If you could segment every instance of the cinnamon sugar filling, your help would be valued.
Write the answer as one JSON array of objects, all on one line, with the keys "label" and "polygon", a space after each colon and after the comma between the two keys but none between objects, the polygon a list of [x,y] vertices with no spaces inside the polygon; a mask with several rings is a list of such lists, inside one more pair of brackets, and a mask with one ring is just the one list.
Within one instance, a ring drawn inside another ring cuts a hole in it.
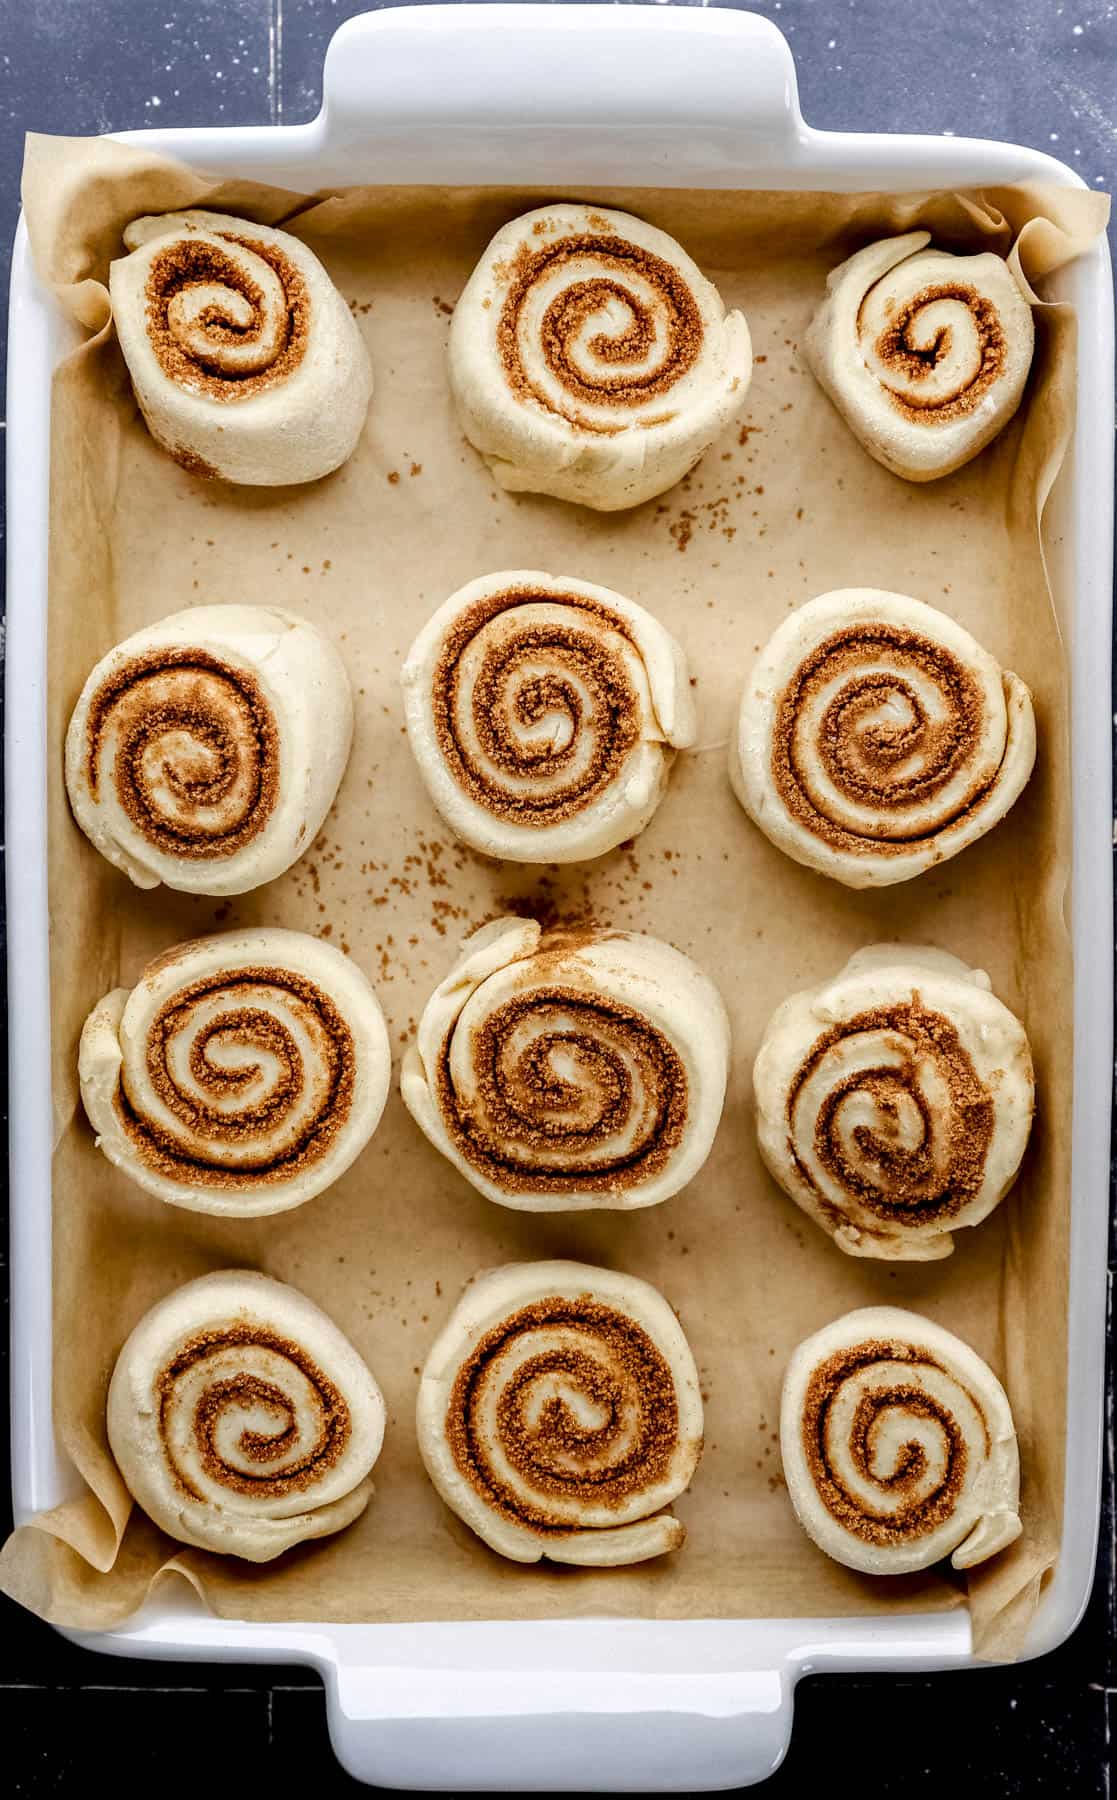
[{"label": "cinnamon sugar filling", "polygon": [[[167,1178],[215,1189],[251,1188],[291,1179],[326,1155],[350,1114],[356,1082],[356,1049],[350,1029],[327,994],[290,969],[249,967],[190,983],[165,1002],[148,1029],[146,1073],[161,1101],[182,1125],[177,1134],[135,1109],[127,1092],[125,1071],[114,1098],[118,1118],[142,1160]],[[259,1005],[254,990],[264,985],[304,1005],[316,1023],[323,1052],[322,1067],[306,1070],[293,1033],[283,1020]],[[271,1055],[281,1070],[262,1101],[232,1110],[222,1104],[257,1077],[255,1065],[230,1070],[207,1054],[215,1042]],[[244,1148],[258,1138],[264,1144],[304,1095],[308,1083],[314,1084],[313,1104],[284,1152],[229,1164],[222,1160],[222,1145]],[[221,1008],[189,1042],[189,1070],[200,1091],[185,1094],[171,1073],[170,1041],[191,1031],[191,1007],[216,993],[222,997]]]},{"label": "cinnamon sugar filling", "polygon": [[[965,1484],[970,1455],[962,1426],[946,1405],[917,1382],[920,1366],[946,1375],[961,1388],[962,1384],[927,1349],[897,1341],[872,1340],[833,1353],[813,1371],[804,1397],[801,1433],[808,1469],[820,1500],[837,1523],[864,1543],[881,1548],[897,1547],[936,1530],[952,1518]],[[942,1432],[945,1448],[944,1468],[932,1491],[919,1495],[929,1472],[925,1448],[914,1438],[905,1445],[891,1473],[881,1473],[876,1465],[878,1438],[887,1414],[898,1409],[909,1417],[930,1421]],[[844,1384],[882,1361],[910,1365],[913,1379],[870,1390],[858,1399],[849,1433],[838,1446],[832,1443],[831,1410]],[[882,1493],[882,1506],[875,1508],[846,1484],[840,1466],[843,1459],[856,1475]],[[982,1407],[968,1388],[963,1390],[984,1424],[986,1454],[990,1448],[988,1427]]]},{"label": "cinnamon sugar filling", "polygon": [[[621,617],[586,596],[523,589],[483,597],[468,608],[448,630],[432,679],[431,702],[436,739],[445,764],[468,796],[494,816],[527,827],[544,827],[578,815],[614,781],[640,738],[644,710],[621,656],[601,642],[602,627],[632,641]],[[560,606],[569,612],[569,621],[524,625],[485,657],[471,694],[463,691],[461,661],[470,643],[495,617],[532,604]],[[558,715],[569,727],[564,741],[526,738],[524,730],[549,715]],[[488,766],[479,766],[463,737],[459,720],[467,712]],[[500,774],[532,780],[529,791],[501,783]],[[518,678],[521,666],[540,662],[544,671],[524,681]],[[584,754],[586,732],[591,733],[588,756]]]},{"label": "cinnamon sugar filling", "polygon": [[[814,1192],[821,1208],[835,1223],[846,1223],[845,1214],[821,1191],[795,1147],[797,1105],[803,1088],[829,1051],[863,1033],[895,1032],[905,1054],[903,1064],[857,1071],[830,1088],[813,1124],[812,1152],[835,1185],[883,1224],[915,1226],[948,1220],[969,1204],[981,1187],[995,1122],[994,1100],[980,1080],[957,1031],[948,1018],[923,1006],[917,993],[910,1003],[868,1010],[838,1024],[817,1039],[799,1069],[787,1097],[788,1147],[801,1180]],[[854,1147],[871,1174],[849,1161],[838,1123],[843,1103],[854,1093],[870,1098],[882,1128],[857,1127],[852,1134]],[[897,1119],[900,1107],[914,1107],[922,1122],[922,1139],[915,1149],[906,1149],[888,1136],[888,1121]],[[950,1099],[946,1118],[933,1118],[920,1081],[920,1065],[930,1059]]]},{"label": "cinnamon sugar filling", "polygon": [[[889,836],[863,836],[834,821],[816,805],[810,794],[811,774],[800,758],[811,755],[835,789],[849,801],[884,815],[931,803],[965,766],[980,739],[984,712],[981,690],[973,674],[949,651],[914,630],[881,622],[853,625],[832,634],[805,657],[779,698],[774,720],[771,765],[773,782],[788,813],[814,836],[840,851],[886,856],[905,854],[912,846],[937,837],[972,812],[996,786],[1000,770],[989,780],[976,780],[944,816],[906,830],[894,826]],[[865,664],[882,654],[907,660],[945,699],[946,718],[932,723],[913,686],[897,671],[866,671]],[[818,730],[805,751],[798,744],[798,720],[813,698],[838,678],[841,685],[826,707]],[[881,705],[892,697],[902,700],[909,722],[881,721]],[[916,773],[898,773],[916,755],[919,759]]]},{"label": "cinnamon sugar filling", "polygon": [[[243,247],[270,265],[284,290],[285,317],[267,322],[267,302],[261,289],[232,254],[226,254],[213,244],[187,235],[177,238],[152,257],[145,288],[149,343],[163,371],[171,381],[221,402],[243,400],[289,377],[305,356],[310,326],[309,294],[302,274],[277,245],[222,232],[227,242]],[[216,302],[203,307],[194,320],[194,336],[201,335],[206,347],[200,355],[189,347],[173,315],[173,301],[193,288],[216,286],[242,298],[251,312],[251,323],[242,326]],[[266,333],[275,338],[275,354],[270,344],[263,346],[267,367],[245,371],[234,366],[227,354],[229,346],[263,341]]]},{"label": "cinnamon sugar filling", "polygon": [[[456,1466],[481,1498],[510,1521],[542,1533],[567,1534],[579,1526],[547,1505],[548,1497],[617,1508],[666,1479],[679,1441],[678,1403],[673,1373],[661,1352],[637,1322],[587,1297],[554,1296],[522,1307],[481,1338],[457,1372],[446,1414],[446,1433]],[[484,1383],[491,1377],[499,1380],[499,1357],[520,1335],[538,1330],[559,1332],[561,1343],[524,1360],[501,1388],[496,1407],[496,1431],[500,1451],[518,1479],[513,1483],[496,1469],[482,1416]],[[603,1422],[586,1426],[562,1397],[564,1388],[590,1403]],[[551,1394],[536,1410],[531,1404],[540,1387]]]},{"label": "cinnamon sugar filling", "polygon": [[351,1435],[351,1413],[340,1391],[297,1343],[261,1325],[233,1324],[198,1334],[185,1343],[156,1378],[155,1387],[164,1442],[175,1481],[192,1499],[203,1499],[171,1455],[168,1421],[176,1402],[176,1384],[198,1362],[227,1349],[243,1347],[247,1364],[254,1348],[267,1348],[299,1369],[313,1391],[316,1432],[311,1447],[277,1473],[262,1467],[258,1476],[228,1465],[217,1450],[217,1431],[224,1414],[240,1406],[265,1411],[277,1423],[274,1434],[244,1429],[236,1446],[246,1461],[268,1464],[288,1455],[299,1437],[294,1404],[277,1384],[252,1373],[250,1368],[207,1384],[194,1411],[191,1436],[203,1470],[214,1482],[242,1496],[276,1500],[292,1493],[308,1493],[343,1455]]},{"label": "cinnamon sugar filling", "polygon": [[[877,338],[874,348],[878,360],[904,383],[903,393],[884,384],[885,391],[899,412],[910,421],[932,425],[951,423],[974,411],[1004,371],[1007,361],[1007,343],[996,305],[970,284],[946,282],[926,288],[902,305]],[[955,391],[943,398],[919,395],[920,384],[927,381],[952,348],[953,334],[948,324],[936,332],[930,344],[921,346],[914,342],[912,328],[924,307],[946,300],[965,306],[972,317],[978,338],[977,366],[968,371]]]},{"label": "cinnamon sugar filling", "polygon": [[[105,679],[90,704],[85,734],[85,771],[91,797],[98,800],[105,735],[113,732],[117,739],[111,774],[115,799],[144,840],[165,853],[198,861],[231,856],[262,833],[278,801],[280,789],[280,737],[272,709],[257,679],[248,672],[200,648],[152,649],[130,659]],[[151,764],[158,766],[158,778],[169,790],[176,809],[170,814],[151,777]]]},{"label": "cinnamon sugar filling", "polygon": [[[684,1138],[688,1114],[688,1084],[683,1062],[666,1036],[633,1008],[572,987],[542,986],[503,1002],[473,1032],[469,1047],[478,1097],[472,1105],[456,1092],[450,1070],[453,1027],[445,1042],[435,1081],[442,1120],[458,1151],[486,1177],[509,1192],[558,1193],[618,1192],[636,1188],[663,1169]],[[510,1054],[509,1043],[525,1020],[533,1029],[527,1047]],[[619,1135],[629,1139],[612,1153],[595,1155],[594,1150]],[[556,1056],[575,1066],[575,1080],[557,1073]]]},{"label": "cinnamon sugar filling", "polygon": [[[705,337],[700,309],[686,280],[668,261],[616,235],[570,235],[536,251],[521,244],[512,265],[512,276],[496,328],[498,350],[507,383],[517,397],[534,402],[587,432],[608,435],[629,427],[592,419],[582,408],[614,407],[632,409],[667,394],[696,363]],[[533,379],[524,361],[519,338],[522,311],[534,286],[557,271],[576,270],[584,258],[601,272],[573,280],[548,303],[541,322],[540,347],[544,362],[567,399],[557,403],[553,394]],[[602,367],[592,371],[574,361],[574,348],[586,324],[612,300],[626,308],[629,324],[614,336],[602,331],[589,339],[588,352]],[[653,368],[639,369],[659,339],[656,314],[623,278],[637,275],[653,289],[660,304],[663,338],[661,352]]]}]

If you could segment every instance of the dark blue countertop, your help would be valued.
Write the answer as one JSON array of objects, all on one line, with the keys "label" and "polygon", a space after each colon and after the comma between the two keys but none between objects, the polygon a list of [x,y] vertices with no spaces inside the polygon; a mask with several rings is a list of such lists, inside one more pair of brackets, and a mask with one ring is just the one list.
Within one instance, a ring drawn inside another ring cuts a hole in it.
[{"label": "dark blue countertop", "polygon": [[[1117,6],[1106,0],[1014,0],[758,0],[756,7],[786,32],[797,60],[804,115],[815,125],[839,129],[944,132],[1015,140],[1050,151],[1078,170],[1089,185],[1111,190],[1117,174]],[[80,1792],[100,1775],[128,1794],[186,1792],[295,1794],[311,1781],[316,1796],[358,1791],[329,1757],[321,1686],[308,1671],[126,1662],[79,1652],[29,1616],[0,1600],[0,1786],[14,1796]],[[1109,1794],[1111,1735],[1117,1735],[1117,1579],[1113,1503],[1114,1407],[1109,1398],[1107,1491],[1097,1582],[1086,1618],[1067,1646],[1038,1663],[977,1673],[903,1679],[826,1676],[800,1684],[792,1751],[764,1794],[797,1797],[847,1774],[869,1800],[912,1800],[933,1795],[1101,1800]],[[318,111],[323,50],[341,20],[370,6],[343,0],[0,0],[0,288],[6,294],[8,249],[16,216],[23,131],[81,134],[150,125],[297,123]],[[0,1529],[7,1530],[8,1476],[0,1470]],[[6,1272],[6,1225],[0,1222],[0,1259]]]}]

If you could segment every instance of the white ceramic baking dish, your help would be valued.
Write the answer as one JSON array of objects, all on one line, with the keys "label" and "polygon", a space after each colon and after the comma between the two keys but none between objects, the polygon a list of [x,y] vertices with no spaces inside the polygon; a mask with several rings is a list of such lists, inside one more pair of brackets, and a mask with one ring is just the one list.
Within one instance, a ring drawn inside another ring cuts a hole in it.
[{"label": "white ceramic baking dish", "polygon": [[[972,139],[820,133],[802,123],[790,48],[770,22],[742,12],[553,5],[453,5],[380,12],[344,24],[327,50],[322,113],[307,126],[145,132],[144,142],[201,167],[305,190],[354,183],[574,183],[899,191],[1037,180],[1082,186],[1070,168],[1034,150]],[[349,1626],[224,1623],[162,1593],[129,1627],[78,1641],[123,1656],[312,1664],[324,1676],[333,1746],[357,1777],[398,1789],[693,1791],[756,1783],[777,1765],[790,1739],[794,1684],[805,1671],[955,1669],[972,1663],[969,1614],[692,1622],[613,1621]],[[1051,294],[1074,302],[1082,325],[1075,445],[1048,515],[1056,579],[1076,598],[1072,639],[1074,808],[1075,1072],[1067,1452],[1062,1554],[1031,1631],[1029,1655],[1047,1652],[1073,1630],[1089,1594],[1097,1537],[1103,1386],[1112,967],[1108,683],[1111,602],[1113,321],[1109,256],[1103,240],[1050,282]],[[50,1181],[51,1136],[45,797],[45,691],[50,371],[72,338],[57,306],[36,281],[21,224],[12,267],[9,359],[7,788],[11,1094],[13,1449],[15,1517],[22,1522],[72,1490],[74,1478],[56,1451],[51,1428]]]}]

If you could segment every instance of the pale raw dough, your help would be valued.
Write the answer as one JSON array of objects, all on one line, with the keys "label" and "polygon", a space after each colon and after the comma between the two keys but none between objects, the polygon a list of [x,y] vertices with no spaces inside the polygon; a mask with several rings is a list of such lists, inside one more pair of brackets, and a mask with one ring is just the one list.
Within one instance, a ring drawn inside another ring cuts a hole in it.
[{"label": "pale raw dough", "polygon": [[[119,1354],[109,1388],[107,1422],[110,1446],[129,1491],[155,1524],[183,1543],[255,1562],[269,1561],[298,1543],[336,1533],[363,1513],[374,1490],[369,1476],[382,1448],[386,1411],[379,1385],[351,1343],[315,1304],[291,1287],[249,1270],[226,1270],[192,1281],[157,1303],[134,1328]],[[272,1457],[257,1453],[258,1440],[277,1445]]]},{"label": "pale raw dough", "polygon": [[941,1326],[917,1314],[885,1305],[853,1311],[816,1332],[794,1350],[784,1379],[781,1409],[781,1454],[789,1496],[801,1526],[823,1551],[846,1566],[874,1575],[900,1575],[922,1570],[949,1556],[955,1569],[968,1569],[995,1555],[1020,1537],[1018,1446],[1009,1402],[1000,1381],[968,1345]]},{"label": "pale raw dough", "polygon": [[[510,1265],[478,1276],[469,1284],[429,1354],[418,1390],[418,1445],[428,1474],[444,1501],[492,1548],[515,1562],[549,1561],[601,1567],[636,1563],[678,1548],[687,1534],[679,1520],[664,1510],[690,1483],[702,1450],[703,1409],[693,1356],[671,1306],[655,1288],[632,1276],[575,1262],[550,1261]],[[565,1477],[559,1492],[549,1474],[556,1460]],[[617,1396],[612,1412],[600,1400],[602,1385]],[[571,1452],[566,1433],[572,1428],[581,1442]],[[604,1433],[604,1447],[594,1454],[594,1433]]]},{"label": "pale raw dough", "polygon": [[234,483],[271,486],[317,480],[347,460],[361,436],[372,391],[372,371],[367,351],[350,310],[313,251],[289,233],[241,219],[200,210],[138,218],[123,233],[128,254],[111,263],[109,285],[117,335],[147,427],[160,445],[190,469]]},{"label": "pale raw dough", "polygon": [[1003,819],[1023,791],[1036,759],[1036,729],[1030,691],[952,618],[910,597],[873,589],[846,589],[825,594],[801,606],[780,625],[761,653],[746,682],[730,749],[730,778],[740,804],[771,841],[795,860],[856,888],[896,884],[921,874],[957,854]]},{"label": "pale raw dough", "polygon": [[379,1124],[391,1078],[390,1044],[379,1002],[367,977],[344,953],[318,938],[279,927],[224,932],[177,946],[153,960],[132,989],[114,989],[91,1011],[80,1038],[79,1073],[83,1103],[100,1148],[111,1162],[158,1199],[194,1211],[249,1218],[289,1210],[321,1193],[353,1163]]},{"label": "pale raw dough", "polygon": [[667,1200],[698,1174],[710,1151],[723,1108],[730,1052],[729,1024],[723,1002],[710,979],[678,949],[647,936],[607,930],[544,934],[533,920],[509,917],[493,920],[466,939],[459,960],[428,1001],[402,1067],[402,1098],[429,1139],[481,1193],[504,1206],[531,1211],[641,1208]]},{"label": "pale raw dough", "polygon": [[695,742],[696,722],[686,662],[677,642],[645,609],[602,586],[522,569],[480,577],[451,597],[424,626],[409,651],[402,673],[405,715],[411,747],[432,801],[456,835],[486,855],[519,862],[572,862],[599,856],[644,830],[664,793],[675,752]]},{"label": "pale raw dough", "polygon": [[463,430],[504,488],[544,493],[604,511],[631,507],[662,493],[681,479],[744,406],[752,370],[751,340],[743,313],[727,312],[717,291],[672,237],[628,214],[581,203],[555,203],[510,221],[492,239],[455,307],[450,334],[450,379]]},{"label": "pale raw dough", "polygon": [[283,874],[312,844],[333,802],[348,760],[353,728],[353,698],[345,666],[333,643],[307,620],[270,606],[220,605],[186,609],[137,632],[106,654],[90,672],[71,718],[66,739],[66,786],[76,820],[98,851],[143,889],[164,884],[179,891],[215,896],[245,893]]},{"label": "pale raw dough", "polygon": [[949,474],[980,452],[1014,415],[1022,398],[1033,356],[1034,332],[1031,304],[1006,261],[991,251],[962,256],[930,248],[931,233],[916,231],[868,245],[830,273],[826,296],[809,327],[803,344],[810,369],[869,454],[897,475],[919,483]]},{"label": "pale raw dough", "polygon": [[836,977],[782,1002],[767,1026],[753,1070],[759,1142],[764,1161],[783,1190],[851,1255],[896,1260],[935,1260],[952,1253],[952,1230],[979,1224],[998,1205],[1014,1182],[1030,1133],[1034,1107],[1034,1079],[1028,1039],[1019,1019],[991,993],[989,977],[941,949],[883,943],[858,951]]}]

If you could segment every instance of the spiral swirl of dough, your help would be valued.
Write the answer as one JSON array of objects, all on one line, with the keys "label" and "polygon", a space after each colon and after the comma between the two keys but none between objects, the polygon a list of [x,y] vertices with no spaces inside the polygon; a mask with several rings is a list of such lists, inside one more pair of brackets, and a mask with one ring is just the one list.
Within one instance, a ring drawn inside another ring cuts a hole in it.
[{"label": "spiral swirl of dough", "polygon": [[137,219],[123,234],[128,255],[110,265],[110,292],[118,336],[141,409],[154,439],[191,471],[243,484],[274,485],[319,479],[348,458],[361,433],[372,388],[371,368],[357,326],[318,258],[290,233],[219,214],[193,211]]},{"label": "spiral swirl of dough", "polygon": [[1020,1535],[1018,1450],[1009,1402],[996,1376],[966,1344],[933,1322],[899,1309],[883,1307],[856,1310],[823,1329],[796,1348],[785,1377],[781,1411],[781,1450],[789,1494],[800,1523],[821,1549],[845,1565],[873,1574],[910,1574],[949,1556],[956,1569],[969,1568],[1002,1550]]},{"label": "spiral swirl of dough", "polygon": [[1003,1198],[1014,1180],[1028,1140],[1034,1108],[1034,1081],[1028,1041],[1020,1021],[991,993],[988,977],[940,950],[881,944],[859,951],[834,979],[782,1003],[767,1027],[754,1069],[759,1141],[766,1164],[785,1191],[853,1256],[929,1261],[952,1253],[952,1229],[979,1224]]},{"label": "spiral swirl of dough", "polygon": [[75,818],[97,849],[142,888],[159,885],[215,896],[245,892],[283,873],[314,840],[336,794],[348,758],[353,722],[352,692],[338,651],[316,628],[292,614],[268,607],[214,606],[186,610],[136,633],[103,657],[87,680],[71,719],[66,744],[66,783]]},{"label": "spiral swirl of dough", "polygon": [[231,233],[195,231],[162,245],[150,262],[147,279],[148,331],[159,362],[169,379],[181,385],[208,384],[213,390],[227,383],[224,396],[242,399],[288,374],[305,352],[307,294],[301,273],[279,248],[261,241],[256,245]]},{"label": "spiral swirl of dough", "polygon": [[178,946],[150,964],[133,990],[116,989],[93,1010],[83,1030],[79,1065],[84,1105],[104,1153],[151,1194],[192,1210],[246,1216],[276,1213],[303,1204],[338,1178],[364,1147],[380,1119],[390,1078],[390,1048],[379,1004],[367,979],[347,957],[320,940],[276,927],[220,934]]},{"label": "spiral swirl of dough", "polygon": [[188,1544],[257,1561],[268,1561],[300,1541],[336,1532],[363,1512],[373,1491],[368,1477],[382,1444],[386,1411],[379,1387],[357,1352],[327,1316],[296,1290],[256,1273],[232,1269],[195,1280],[157,1304],[134,1329],[116,1362],[108,1399],[109,1442],[128,1488],[151,1518],[171,1535]]},{"label": "spiral swirl of dough", "polygon": [[649,613],[610,590],[533,571],[511,571],[479,579],[449,599],[424,627],[409,652],[402,675],[408,735],[421,773],[435,806],[458,836],[486,854],[514,861],[568,862],[600,855],[641,832],[661,799],[676,749],[693,743],[696,726],[687,669],[680,647]]},{"label": "spiral swirl of dough", "polygon": [[1030,691],[949,617],[907,596],[860,589],[828,593],[802,606],[776,630],[746,683],[730,753],[730,777],[743,808],[772,841],[796,860],[854,887],[889,885],[912,878],[961,851],[1001,820],[1021,794],[1035,763],[1035,725]]},{"label": "spiral swirl of dough", "polygon": [[559,203],[511,221],[493,238],[455,309],[450,341],[450,376],[464,430],[504,487],[548,493],[608,511],[638,504],[677,482],[743,406],[751,373],[751,344],[743,314],[726,312],[717,292],[673,238],[629,215],[591,206]]},{"label": "spiral swirl of dough", "polygon": [[814,374],[865,447],[881,464],[911,481],[927,481],[951,472],[973,457],[1004,427],[1020,404],[1035,348],[1031,305],[1004,259],[990,252],[963,257],[928,248],[930,233],[917,231],[867,246],[830,274],[827,297],[808,329],[804,347]]},{"label": "spiral swirl of dough", "polygon": [[677,1519],[661,1511],[689,1484],[702,1447],[702,1409],[695,1364],[677,1320],[663,1297],[641,1280],[576,1263],[548,1262],[508,1266],[472,1281],[426,1361],[418,1403],[418,1433],[423,1460],[443,1499],[492,1547],[513,1560],[609,1565],[639,1561],[678,1547],[686,1533]]},{"label": "spiral swirl of dough", "polygon": [[402,1072],[402,1096],[426,1135],[482,1193],[508,1207],[538,1211],[644,1207],[666,1199],[693,1178],[707,1158],[720,1117],[727,1078],[729,1039],[725,1010],[715,988],[690,960],[669,946],[635,934],[596,932],[542,934],[534,921],[505,917],[467,938],[461,959],[428,1002]]}]

